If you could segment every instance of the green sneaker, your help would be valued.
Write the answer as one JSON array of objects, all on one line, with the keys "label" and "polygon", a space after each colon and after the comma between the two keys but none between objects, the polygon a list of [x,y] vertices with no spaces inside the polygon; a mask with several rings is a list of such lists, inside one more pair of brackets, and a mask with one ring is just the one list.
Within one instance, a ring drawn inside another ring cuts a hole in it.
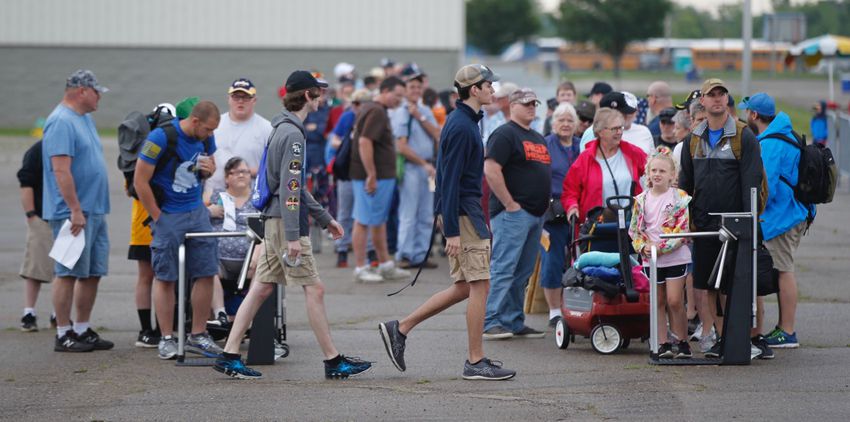
[{"label": "green sneaker", "polygon": [[788,333],[778,327],[776,327],[773,331],[766,336],[764,340],[767,345],[772,348],[799,348],[799,343],[795,333]]}]

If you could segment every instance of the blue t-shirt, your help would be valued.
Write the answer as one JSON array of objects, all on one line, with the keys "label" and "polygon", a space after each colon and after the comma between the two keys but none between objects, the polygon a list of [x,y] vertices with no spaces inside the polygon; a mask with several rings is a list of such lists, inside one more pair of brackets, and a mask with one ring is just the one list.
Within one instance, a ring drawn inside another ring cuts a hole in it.
[{"label": "blue t-shirt", "polygon": [[[354,125],[356,117],[356,113],[350,108],[342,113],[335,126],[332,131],[332,133],[342,139],[350,132]],[[337,149],[332,147],[330,142],[328,141],[325,152],[325,159],[328,163],[337,155]]]},{"label": "blue t-shirt", "polygon": [[43,219],[48,220],[58,220],[70,217],[70,210],[60,192],[53,171],[51,156],[71,156],[71,171],[78,200],[84,213],[89,214],[108,214],[110,210],[107,170],[103,155],[103,149],[93,120],[90,114],[80,115],[65,105],[59,103],[47,119],[44,128],[42,159],[44,188],[42,196],[43,202]]},{"label": "blue t-shirt", "polygon": [[724,131],[723,127],[719,129],[715,130],[708,130],[709,139],[709,143],[711,147],[711,148],[715,148],[717,144],[720,140],[722,137]]},{"label": "blue t-shirt", "polygon": [[[178,120],[174,119],[171,123],[177,130],[178,135],[177,150],[177,159],[164,166],[162,170],[153,175],[152,181],[164,191],[164,200],[160,210],[169,213],[179,213],[188,212],[203,206],[202,195],[203,188],[196,166],[198,156],[204,151],[203,141],[188,136],[181,129]],[[155,166],[167,148],[167,140],[165,132],[161,128],[157,128],[149,134],[139,153],[139,159]],[[205,152],[211,156],[216,150],[214,136],[211,135],[208,142],[210,148]]]}]

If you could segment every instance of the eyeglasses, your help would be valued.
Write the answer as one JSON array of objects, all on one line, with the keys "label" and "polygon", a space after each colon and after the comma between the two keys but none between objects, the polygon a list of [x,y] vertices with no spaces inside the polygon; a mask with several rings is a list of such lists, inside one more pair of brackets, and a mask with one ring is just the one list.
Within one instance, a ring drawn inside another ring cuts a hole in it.
[{"label": "eyeglasses", "polygon": [[613,132],[623,132],[625,128],[625,127],[621,125],[622,126],[615,126],[604,128],[608,130],[609,130]]},{"label": "eyeglasses", "polygon": [[255,96],[237,95],[231,95],[230,97],[233,101],[238,102],[246,102],[250,101],[255,98],[253,97]]},{"label": "eyeglasses", "polygon": [[230,172],[229,171],[229,175],[237,175],[239,176],[250,175],[250,170],[234,170]]}]

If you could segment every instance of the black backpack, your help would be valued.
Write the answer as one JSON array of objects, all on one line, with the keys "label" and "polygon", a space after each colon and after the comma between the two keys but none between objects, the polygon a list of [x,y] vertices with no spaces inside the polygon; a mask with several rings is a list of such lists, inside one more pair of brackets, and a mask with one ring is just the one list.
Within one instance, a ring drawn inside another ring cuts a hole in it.
[{"label": "black backpack", "polygon": [[832,202],[838,178],[838,171],[831,150],[823,145],[815,143],[806,146],[806,137],[793,133],[795,140],[781,134],[776,133],[766,135],[764,139],[773,138],[781,140],[798,148],[801,152],[798,170],[798,183],[794,186],[785,177],[779,177],[783,182],[793,188],[795,198],[800,202],[807,205],[812,204],[822,204]]},{"label": "black backpack", "polygon": [[331,168],[335,179],[345,181],[350,180],[349,172],[350,168],[351,146],[352,142],[351,135],[354,130],[353,126],[342,139],[340,146],[335,157]]}]

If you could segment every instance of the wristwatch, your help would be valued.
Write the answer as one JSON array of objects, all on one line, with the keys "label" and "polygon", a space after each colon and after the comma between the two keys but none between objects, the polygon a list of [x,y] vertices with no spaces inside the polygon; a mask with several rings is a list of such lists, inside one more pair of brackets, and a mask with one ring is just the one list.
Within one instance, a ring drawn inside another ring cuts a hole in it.
[{"label": "wristwatch", "polygon": [[37,216],[39,214],[34,210],[28,210],[30,211],[26,211],[25,214],[26,218],[29,218]]}]

